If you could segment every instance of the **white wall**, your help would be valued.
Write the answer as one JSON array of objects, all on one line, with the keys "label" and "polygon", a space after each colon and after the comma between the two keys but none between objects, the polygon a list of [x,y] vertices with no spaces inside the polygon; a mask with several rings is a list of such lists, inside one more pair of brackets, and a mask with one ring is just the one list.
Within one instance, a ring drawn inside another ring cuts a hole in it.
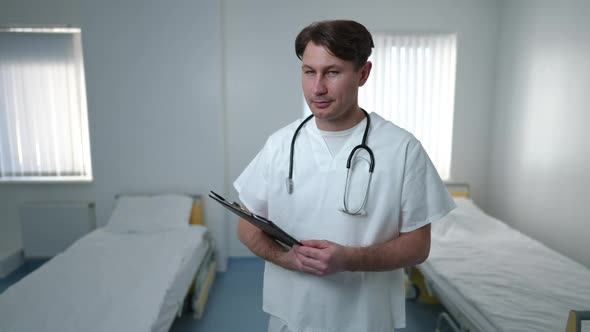
[{"label": "white wall", "polygon": [[[293,40],[300,29],[311,21],[329,18],[351,18],[363,22],[371,31],[457,31],[459,40],[452,178],[471,182],[475,199],[485,210],[590,267],[587,226],[590,179],[586,170],[590,168],[590,133],[582,127],[589,122],[590,61],[590,24],[584,17],[590,10],[587,0],[556,2],[533,0],[510,1],[470,0],[402,0],[336,1],[209,0],[197,2],[178,0],[163,4],[131,0],[125,2],[80,0],[0,0],[0,24],[79,24],[83,31],[92,151],[95,180],[89,184],[0,184],[0,250],[19,247],[18,206],[27,200],[76,199],[96,201],[99,226],[106,222],[114,204],[113,197],[117,192],[170,190],[204,194],[211,188],[233,195],[232,182],[263,144],[268,134],[300,116],[301,101],[298,60],[293,53]],[[223,254],[248,255],[235,236],[235,224],[221,209],[207,202],[205,212]]]},{"label": "white wall", "polygon": [[590,39],[590,2],[583,0],[550,1],[546,0],[510,1],[502,2],[501,29],[497,99],[493,125],[493,143],[489,184],[489,212],[551,247],[590,267],[590,229],[587,225],[590,221],[590,132],[587,127],[590,122]]},{"label": "white wall", "polygon": [[37,0],[0,0],[0,22],[2,25],[19,24],[43,25],[54,24],[71,24],[78,27],[81,24],[80,13],[80,0],[53,0],[49,1]]},{"label": "white wall", "polygon": [[[84,51],[94,180],[91,184],[72,184],[0,185],[0,198],[10,198],[0,202],[1,215],[0,230],[2,243],[18,244],[18,206],[26,200],[77,199],[96,201],[98,226],[106,224],[113,207],[115,194],[123,192],[180,192],[206,194],[210,189],[225,188],[224,125],[222,78],[221,8],[217,0],[198,1],[180,0],[164,2],[147,2],[139,0],[117,1],[9,1],[1,0],[0,24],[18,23],[33,24],[64,23],[81,25]],[[226,227],[226,213],[206,200],[205,217],[216,238],[222,258],[227,254]],[[225,259],[220,259],[220,267],[225,269]]]},{"label": "white wall", "polygon": [[[300,83],[300,63],[294,53],[294,39],[301,28],[315,20],[342,18],[359,20],[371,31],[441,31],[458,33],[458,51],[453,153],[451,175],[454,180],[467,181],[472,184],[474,200],[485,207],[485,188],[488,169],[489,139],[489,126],[494,94],[494,70],[499,9],[496,1],[451,0],[447,1],[427,0],[407,0],[403,1],[377,0],[358,1],[348,0],[314,1],[310,0],[288,1],[258,0],[245,1],[228,0],[224,2],[223,22],[226,74],[227,119],[228,169],[227,191],[236,195],[231,184],[261,147],[269,134],[300,116],[302,105],[302,97]],[[235,230],[230,230],[230,255],[249,255],[249,251],[237,241]]]}]

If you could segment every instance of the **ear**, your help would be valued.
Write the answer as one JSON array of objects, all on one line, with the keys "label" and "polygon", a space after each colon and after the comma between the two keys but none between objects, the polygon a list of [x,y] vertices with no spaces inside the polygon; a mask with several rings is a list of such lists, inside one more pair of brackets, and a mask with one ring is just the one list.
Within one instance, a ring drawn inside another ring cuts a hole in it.
[{"label": "ear", "polygon": [[360,70],[361,74],[360,77],[359,86],[363,86],[366,82],[370,74],[372,67],[372,63],[369,61],[367,61]]}]

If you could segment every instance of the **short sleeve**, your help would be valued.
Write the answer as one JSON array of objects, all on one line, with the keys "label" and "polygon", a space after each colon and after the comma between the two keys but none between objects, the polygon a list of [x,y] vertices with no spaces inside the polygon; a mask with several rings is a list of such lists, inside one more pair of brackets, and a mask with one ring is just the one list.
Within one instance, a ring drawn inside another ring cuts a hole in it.
[{"label": "short sleeve", "polygon": [[237,190],[240,200],[249,211],[261,216],[268,217],[268,190],[270,151],[268,140],[263,148],[248,165],[234,183],[234,188]]},{"label": "short sleeve", "polygon": [[434,221],[439,220],[453,210],[456,206],[453,200],[426,152],[418,141],[414,141],[416,142],[408,144],[402,192],[402,206],[400,231],[403,233],[415,230]]}]

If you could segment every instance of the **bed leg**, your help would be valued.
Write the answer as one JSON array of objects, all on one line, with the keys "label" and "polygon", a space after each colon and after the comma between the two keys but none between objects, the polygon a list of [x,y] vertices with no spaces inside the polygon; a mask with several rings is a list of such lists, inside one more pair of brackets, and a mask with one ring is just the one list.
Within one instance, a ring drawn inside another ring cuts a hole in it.
[{"label": "bed leg", "polygon": [[459,327],[450,316],[450,315],[445,312],[443,312],[439,314],[436,327],[435,332],[442,332],[441,327],[442,322],[445,321],[450,328],[455,332],[461,332],[461,330]]}]

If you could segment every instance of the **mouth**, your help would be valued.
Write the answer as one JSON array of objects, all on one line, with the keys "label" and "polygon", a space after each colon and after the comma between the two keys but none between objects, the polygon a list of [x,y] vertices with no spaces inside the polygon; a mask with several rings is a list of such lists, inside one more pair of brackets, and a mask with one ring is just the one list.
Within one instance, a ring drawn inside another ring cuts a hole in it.
[{"label": "mouth", "polygon": [[325,108],[329,107],[332,102],[333,101],[325,100],[314,100],[313,103],[317,108]]}]

